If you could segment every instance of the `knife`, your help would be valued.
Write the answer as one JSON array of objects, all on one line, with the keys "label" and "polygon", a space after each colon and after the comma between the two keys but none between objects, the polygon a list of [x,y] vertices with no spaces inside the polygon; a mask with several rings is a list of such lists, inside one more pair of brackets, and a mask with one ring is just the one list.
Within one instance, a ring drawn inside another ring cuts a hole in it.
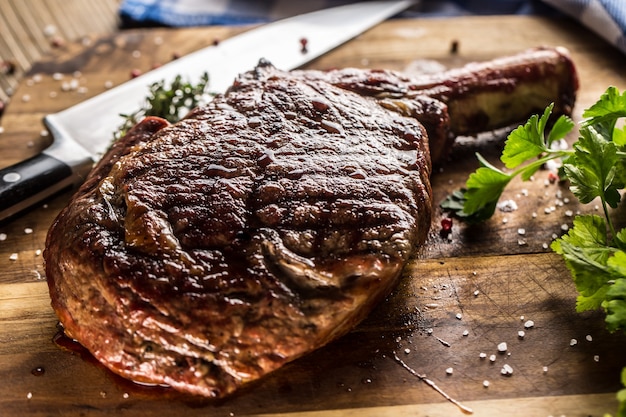
[{"label": "knife", "polygon": [[[101,155],[109,148],[114,132],[122,123],[121,114],[131,114],[141,106],[151,84],[164,80],[172,80],[178,75],[190,82],[199,81],[202,74],[208,73],[211,91],[223,92],[231,85],[237,75],[253,68],[262,57],[278,68],[288,70],[296,68],[323,54],[412,5],[415,1],[368,1],[335,7],[300,15],[264,25],[195,52],[171,62],[110,90],[60,112],[46,116],[43,121],[53,137],[53,143],[40,153],[26,160],[0,170],[0,222],[68,187],[82,182]],[[301,40],[306,40],[306,51],[301,44]]]}]

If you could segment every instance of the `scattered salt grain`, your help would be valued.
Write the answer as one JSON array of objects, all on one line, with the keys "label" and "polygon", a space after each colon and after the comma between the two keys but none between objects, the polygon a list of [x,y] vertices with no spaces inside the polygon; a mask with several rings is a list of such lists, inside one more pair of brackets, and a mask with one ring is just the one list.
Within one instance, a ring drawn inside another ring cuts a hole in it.
[{"label": "scattered salt grain", "polygon": [[492,354],[493,355],[490,355],[489,359],[491,362],[495,362],[496,360],[496,355]]},{"label": "scattered salt grain", "polygon": [[569,226],[568,225],[564,223],[565,224],[562,224],[560,228],[561,228],[562,231],[567,231],[569,230]]},{"label": "scattered salt grain", "polygon": [[504,364],[501,370],[501,374],[505,376],[509,376],[513,374],[513,369],[510,365],[506,364]]},{"label": "scattered salt grain", "polygon": [[520,321],[524,321],[525,320],[525,316],[523,315],[521,316],[520,317]]},{"label": "scattered salt grain", "polygon": [[591,335],[586,335],[586,340],[589,342],[591,342],[593,339]]},{"label": "scattered salt grain", "polygon": [[31,228],[25,228],[24,231],[25,234],[31,234],[33,233],[33,229]]},{"label": "scattered salt grain", "polygon": [[460,320],[462,319],[462,315],[461,313],[457,313],[455,317],[456,317],[456,319]]},{"label": "scattered salt grain", "polygon": [[28,392],[26,396],[26,398],[30,400],[31,398],[32,400],[32,392]]},{"label": "scattered salt grain", "polygon": [[573,211],[571,210],[566,210],[564,214],[566,215],[564,216],[571,217],[573,216]]},{"label": "scattered salt grain", "polygon": [[599,355],[595,355],[594,357],[594,361],[597,362],[599,362],[600,358],[599,359]]},{"label": "scattered salt grain", "polygon": [[454,371],[452,367],[450,367],[446,369],[446,374],[451,375],[452,375]]},{"label": "scattered salt grain", "polygon": [[518,331],[518,336],[521,340],[522,339],[525,337],[525,332],[523,331]]},{"label": "scattered salt grain", "polygon": [[9,256],[9,260],[13,261],[17,261],[18,257],[18,253],[13,253]]},{"label": "scattered salt grain", "polygon": [[483,387],[488,388],[490,384],[491,383],[487,380],[484,380],[483,383]]},{"label": "scattered salt grain", "polygon": [[482,352],[479,354],[479,358],[481,359],[485,359],[487,357],[486,353]]},{"label": "scattered salt grain", "polygon": [[41,256],[42,252],[42,250],[41,249],[37,249],[35,252],[36,257],[37,256]]},{"label": "scattered salt grain", "polygon": [[506,342],[502,342],[498,344],[497,348],[499,352],[506,352],[508,348],[507,344]]},{"label": "scattered salt grain", "polygon": [[531,329],[530,328],[534,327],[534,321],[530,320],[528,320],[524,323],[524,327],[527,329]]},{"label": "scattered salt grain", "polygon": [[63,79],[64,75],[61,73],[57,72],[52,75],[53,80],[58,81]]},{"label": "scattered salt grain", "polygon": [[5,233],[0,233],[0,241],[5,241],[7,238],[7,234]]},{"label": "scattered salt grain", "polygon": [[469,335],[469,331],[468,330],[464,330],[463,334],[461,334],[465,337],[467,337]]},{"label": "scattered salt grain", "polygon": [[518,209],[518,207],[517,203],[513,200],[505,200],[498,204],[498,209],[503,212],[512,212]]},{"label": "scattered salt grain", "polygon": [[408,348],[407,347],[404,351],[405,354],[410,354],[411,350]]},{"label": "scattered salt grain", "polygon": [[544,366],[543,368],[543,372],[546,373],[548,372],[548,366]]},{"label": "scattered salt grain", "polygon": [[571,339],[570,342],[570,346],[574,346],[578,344],[576,343],[578,343],[576,339]]},{"label": "scattered salt grain", "polygon": [[473,294],[474,296],[478,296],[480,294],[479,290],[475,290]]},{"label": "scattered salt grain", "polygon": [[520,235],[524,235],[526,234],[526,230],[523,228],[518,228],[517,233]]},{"label": "scattered salt grain", "polygon": [[55,35],[57,31],[57,29],[55,25],[49,24],[44,27],[43,32],[45,36],[50,37]]}]

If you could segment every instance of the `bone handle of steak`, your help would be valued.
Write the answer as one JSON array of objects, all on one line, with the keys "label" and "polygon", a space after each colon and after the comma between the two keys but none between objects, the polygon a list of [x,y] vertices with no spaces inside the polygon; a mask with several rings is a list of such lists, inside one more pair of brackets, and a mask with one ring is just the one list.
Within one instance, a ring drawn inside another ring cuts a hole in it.
[{"label": "bone handle of steak", "polygon": [[513,125],[524,121],[533,114],[542,113],[549,103],[554,103],[554,115],[571,114],[574,104],[578,87],[578,79],[574,64],[566,48],[537,48],[525,51],[519,54],[482,63],[473,63],[460,68],[414,80],[409,88],[416,94],[424,94],[447,104],[451,131],[455,136],[471,135]]}]

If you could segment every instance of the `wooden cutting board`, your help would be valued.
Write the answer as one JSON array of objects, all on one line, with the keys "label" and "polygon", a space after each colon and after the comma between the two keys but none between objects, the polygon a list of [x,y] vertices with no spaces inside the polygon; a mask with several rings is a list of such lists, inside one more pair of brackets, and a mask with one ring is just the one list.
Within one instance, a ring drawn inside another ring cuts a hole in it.
[{"label": "wooden cutting board", "polygon": [[[512,213],[499,212],[485,225],[469,227],[456,222],[449,238],[438,234],[442,213],[437,210],[428,244],[409,266],[399,287],[369,318],[349,335],[277,372],[228,399],[217,402],[180,395],[162,387],[137,386],[110,373],[88,355],[55,340],[57,321],[50,306],[41,255],[48,226],[71,195],[68,191],[0,228],[0,416],[99,415],[334,416],[462,415],[460,410],[401,366],[394,354],[411,368],[426,376],[453,398],[473,409],[476,416],[597,415],[616,412],[620,371],[626,364],[626,336],[605,332],[602,312],[579,314],[574,311],[576,290],[560,258],[546,246],[572,222],[571,213],[594,211],[594,206],[579,207],[565,187],[547,182],[546,174],[539,172],[531,183],[514,183],[503,198],[515,200],[520,208]],[[527,17],[473,17],[437,20],[396,20],[384,23],[309,65],[313,68],[356,66],[412,70],[434,60],[449,67],[509,54],[539,45],[568,46],[579,69],[581,84],[575,119],[610,85],[626,89],[626,57],[574,22]],[[41,116],[67,107],[128,79],[134,69],[143,71],[248,28],[213,28],[181,30],[144,30],[125,32],[110,38],[86,40],[66,46],[36,65],[23,81],[1,121],[0,167],[19,161],[44,148],[51,139],[42,133]],[[437,202],[462,185],[476,165],[474,152],[479,151],[494,161],[503,143],[497,139],[459,142],[449,162],[432,176]],[[504,363],[514,368],[511,376],[500,375]],[[497,353],[500,342],[508,343],[507,353]],[[535,325],[525,328],[528,319]]]}]

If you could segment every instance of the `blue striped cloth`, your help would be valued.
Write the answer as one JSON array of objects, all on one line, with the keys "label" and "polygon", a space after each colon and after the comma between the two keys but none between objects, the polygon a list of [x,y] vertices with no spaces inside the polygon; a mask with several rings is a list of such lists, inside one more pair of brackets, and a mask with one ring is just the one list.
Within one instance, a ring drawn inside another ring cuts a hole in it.
[{"label": "blue striped cloth", "polygon": [[[124,27],[160,25],[178,27],[213,25],[229,25],[263,23],[319,9],[353,2],[353,0],[311,0],[305,1],[283,0],[122,0],[119,11]],[[403,13],[404,17],[417,17],[513,14],[553,15],[558,12],[571,16],[626,54],[626,0],[421,0],[414,7]]]}]

